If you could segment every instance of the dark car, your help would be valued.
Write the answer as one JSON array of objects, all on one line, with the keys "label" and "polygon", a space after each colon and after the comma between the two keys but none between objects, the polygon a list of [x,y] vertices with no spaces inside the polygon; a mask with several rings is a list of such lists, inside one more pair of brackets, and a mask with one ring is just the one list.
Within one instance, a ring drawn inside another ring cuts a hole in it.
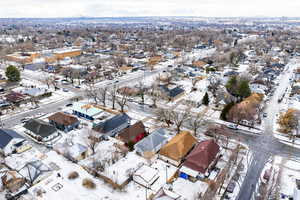
[{"label": "dark car", "polygon": [[66,104],[66,107],[70,107],[74,105],[71,103],[68,104]]}]

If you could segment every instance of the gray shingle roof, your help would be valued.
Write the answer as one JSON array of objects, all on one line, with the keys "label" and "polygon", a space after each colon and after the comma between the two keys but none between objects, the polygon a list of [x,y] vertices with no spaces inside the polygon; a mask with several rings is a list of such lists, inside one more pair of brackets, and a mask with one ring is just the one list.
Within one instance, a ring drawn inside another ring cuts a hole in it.
[{"label": "gray shingle roof", "polygon": [[24,137],[23,137],[13,130],[9,129],[0,129],[0,148],[3,148],[7,146],[12,139],[17,138],[24,139]]},{"label": "gray shingle roof", "polygon": [[164,135],[165,133],[164,129],[160,128],[162,129],[158,129],[140,141],[135,145],[135,147],[140,149],[144,152],[151,151],[155,150],[159,145],[167,141],[167,139]]},{"label": "gray shingle roof", "polygon": [[38,119],[32,119],[25,123],[24,128],[28,129],[29,130],[35,134],[41,136],[43,138],[47,137],[51,135],[57,131],[56,128],[48,123]]},{"label": "gray shingle roof", "polygon": [[107,133],[115,129],[125,123],[131,119],[127,114],[123,113],[115,116],[96,126],[95,129],[100,131],[102,133]]}]

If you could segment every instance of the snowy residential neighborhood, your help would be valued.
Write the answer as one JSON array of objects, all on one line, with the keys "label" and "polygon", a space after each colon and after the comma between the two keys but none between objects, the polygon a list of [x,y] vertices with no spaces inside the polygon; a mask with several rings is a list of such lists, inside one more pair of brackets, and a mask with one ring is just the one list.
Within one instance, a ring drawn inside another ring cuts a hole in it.
[{"label": "snowy residential neighborhood", "polygon": [[139,17],[135,18],[59,18],[23,20],[19,19],[0,19],[0,200],[196,200],[200,199],[207,200],[300,200],[300,40],[299,21],[286,19],[286,23],[280,18],[234,19],[212,18]]}]

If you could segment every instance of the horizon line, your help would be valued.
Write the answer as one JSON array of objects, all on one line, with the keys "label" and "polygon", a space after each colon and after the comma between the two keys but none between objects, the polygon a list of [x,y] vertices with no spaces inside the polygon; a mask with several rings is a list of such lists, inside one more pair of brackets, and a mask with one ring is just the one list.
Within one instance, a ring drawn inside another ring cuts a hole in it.
[{"label": "horizon line", "polygon": [[57,17],[0,17],[0,19],[76,19],[76,18],[80,19],[84,19],[84,18],[88,19],[88,18],[92,19],[107,18],[167,18],[171,17],[190,18],[194,17],[195,18],[221,18],[219,19],[226,18],[233,18],[231,19],[238,18],[250,18],[248,19],[255,18],[282,18],[289,19],[300,18],[300,16],[293,16],[295,17],[287,16],[221,16],[217,17],[211,16],[182,16],[178,15],[170,16],[158,16],[152,15],[154,16],[148,15],[150,16],[104,16],[100,17],[92,16],[83,16]]}]

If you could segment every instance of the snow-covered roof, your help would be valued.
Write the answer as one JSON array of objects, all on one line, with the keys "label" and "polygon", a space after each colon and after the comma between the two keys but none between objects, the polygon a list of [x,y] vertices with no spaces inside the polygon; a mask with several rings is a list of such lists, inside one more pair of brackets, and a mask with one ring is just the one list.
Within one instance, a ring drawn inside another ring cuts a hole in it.
[{"label": "snow-covered roof", "polygon": [[146,165],[144,165],[141,167],[134,173],[133,178],[134,181],[146,187],[148,187],[152,184],[159,178],[157,170]]},{"label": "snow-covered roof", "polygon": [[94,116],[104,111],[102,111],[102,110],[92,105],[87,104],[78,102],[75,102],[73,105],[72,109],[75,111],[79,112],[80,113],[90,116]]}]

